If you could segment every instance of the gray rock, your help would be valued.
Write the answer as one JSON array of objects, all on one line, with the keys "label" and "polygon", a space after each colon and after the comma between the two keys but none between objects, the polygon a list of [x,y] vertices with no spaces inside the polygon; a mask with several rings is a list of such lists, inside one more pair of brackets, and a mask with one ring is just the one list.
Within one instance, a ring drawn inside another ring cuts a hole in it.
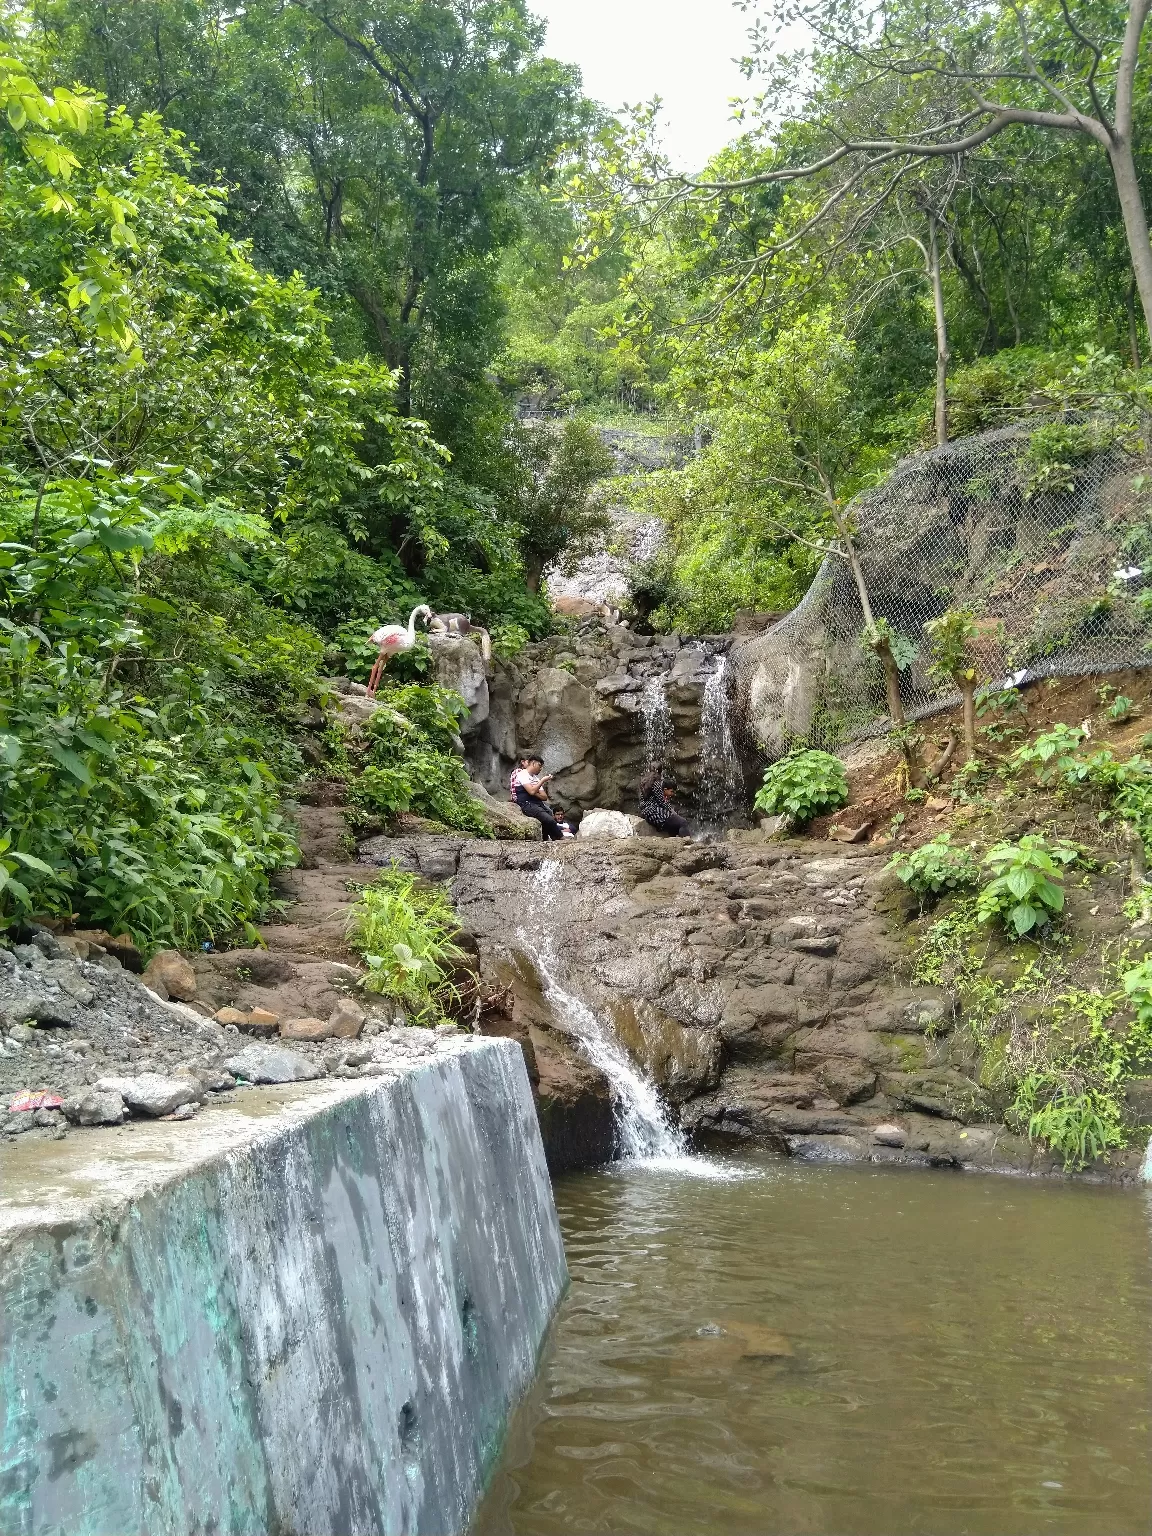
[{"label": "gray rock", "polygon": [[316,1079],[320,1073],[310,1060],[299,1053],[283,1047],[260,1043],[250,1045],[224,1063],[226,1070],[235,1077],[242,1078],[251,1083],[286,1083]]},{"label": "gray rock", "polygon": [[184,1078],[166,1077],[154,1072],[142,1072],[136,1076],[129,1078],[120,1077],[99,1079],[95,1086],[98,1091],[119,1093],[129,1108],[154,1117],[166,1115],[197,1097],[196,1086]]},{"label": "gray rock", "polygon": [[890,1123],[884,1123],[874,1127],[872,1133],[872,1140],[879,1145],[902,1148],[908,1144],[908,1136],[904,1129],[897,1125]]},{"label": "gray rock", "polygon": [[68,959],[52,960],[44,968],[44,974],[59,985],[66,994],[83,1007],[89,1007],[95,1000],[96,995],[93,989],[84,979],[76,962]]},{"label": "gray rock", "polygon": [[328,1034],[336,1038],[355,1039],[361,1034],[366,1020],[365,1011],[353,1000],[346,998],[340,1000],[328,1019]]},{"label": "gray rock", "polygon": [[115,1090],[93,1087],[82,1090],[64,1100],[62,1107],[65,1117],[74,1124],[89,1126],[120,1124],[126,1117],[127,1111],[121,1094]]},{"label": "gray rock", "polygon": [[[33,927],[32,932],[31,945],[40,951],[47,959],[58,959],[66,957],[67,952],[58,939],[50,930],[40,927]],[[20,946],[25,948],[29,946]]]},{"label": "gray rock", "polygon": [[8,1038],[22,1046],[31,1043],[35,1038],[35,1031],[23,1022],[11,1025],[8,1032]]}]

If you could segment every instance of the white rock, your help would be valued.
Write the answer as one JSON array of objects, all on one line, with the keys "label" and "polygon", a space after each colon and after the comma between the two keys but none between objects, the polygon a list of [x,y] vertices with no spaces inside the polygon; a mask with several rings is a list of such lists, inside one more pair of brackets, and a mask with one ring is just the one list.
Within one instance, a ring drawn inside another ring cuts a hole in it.
[{"label": "white rock", "polygon": [[635,823],[642,819],[622,812],[596,808],[585,813],[580,825],[578,835],[580,839],[599,838],[623,839],[637,836]]},{"label": "white rock", "polygon": [[61,1107],[66,1118],[73,1123],[83,1126],[121,1124],[128,1114],[123,1099],[118,1092],[96,1088],[84,1089],[65,1099]]},{"label": "white rock", "polygon": [[872,1133],[872,1140],[879,1145],[902,1148],[907,1145],[908,1137],[904,1129],[897,1125],[890,1123],[884,1123],[874,1127]]},{"label": "white rock", "polygon": [[95,1086],[98,1093],[118,1093],[129,1108],[154,1117],[167,1115],[197,1096],[193,1085],[185,1079],[165,1076],[152,1072],[143,1072],[134,1077],[113,1077],[99,1079]]},{"label": "white rock", "polygon": [[283,1047],[260,1043],[254,1043],[226,1061],[225,1069],[234,1076],[245,1079],[248,1083],[284,1083],[314,1079],[321,1075],[313,1063],[301,1054]]}]

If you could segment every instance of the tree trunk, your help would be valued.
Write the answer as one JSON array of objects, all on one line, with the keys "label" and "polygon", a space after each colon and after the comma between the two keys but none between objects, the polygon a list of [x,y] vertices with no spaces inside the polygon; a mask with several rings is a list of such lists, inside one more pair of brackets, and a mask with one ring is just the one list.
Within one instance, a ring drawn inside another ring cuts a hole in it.
[{"label": "tree trunk", "polygon": [[935,425],[937,445],[942,446],[948,442],[947,407],[947,383],[949,360],[948,336],[943,294],[937,220],[933,216],[930,220],[929,265],[932,290],[937,350],[936,369]]},{"label": "tree trunk", "polygon": [[1152,244],[1130,141],[1124,138],[1112,143],[1109,154],[1122,213],[1135,283],[1140,299],[1146,330],[1152,336]]},{"label": "tree trunk", "polygon": [[830,510],[845,556],[848,560],[858,592],[865,627],[871,629],[875,623],[868,590],[862,567],[854,541],[847,524],[839,514],[835,506],[830,505]]},{"label": "tree trunk", "polygon": [[525,584],[529,592],[534,595],[538,594],[543,576],[543,563],[537,558],[530,556],[525,556]]},{"label": "tree trunk", "polygon": [[[875,649],[880,658],[884,672],[889,715],[895,730],[902,731],[906,728],[906,719],[903,709],[899,678],[899,670],[888,643],[885,639],[876,645]],[[909,761],[911,768],[911,757]]]},{"label": "tree trunk", "polygon": [[977,757],[976,724],[976,707],[975,703],[976,683],[974,678],[961,677],[957,680],[962,694],[963,704],[963,726],[965,750],[965,762],[975,761]]},{"label": "tree trunk", "polygon": [[1134,304],[1136,286],[1134,277],[1130,280],[1126,295],[1126,307],[1128,323],[1130,352],[1133,371],[1139,371],[1141,363],[1138,326]]}]

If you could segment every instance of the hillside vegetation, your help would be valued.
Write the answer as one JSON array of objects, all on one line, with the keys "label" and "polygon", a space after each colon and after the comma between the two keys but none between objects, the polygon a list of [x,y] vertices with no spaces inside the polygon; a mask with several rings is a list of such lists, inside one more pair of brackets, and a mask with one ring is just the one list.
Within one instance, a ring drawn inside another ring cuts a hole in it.
[{"label": "hillside vegetation", "polygon": [[[632,573],[638,616],[658,628],[721,631],[741,608],[781,611],[799,600],[825,552],[853,555],[852,499],[910,451],[1011,421],[1063,422],[1081,435],[1043,443],[1036,462],[1051,476],[1101,438],[1119,453],[1147,438],[1152,259],[1144,210],[1148,84],[1141,16],[1120,6],[893,4],[865,13],[824,0],[749,9],[748,94],[727,147],[695,178],[677,174],[662,153],[654,108],[614,117],[585,98],[577,70],[550,57],[527,0],[349,0],[227,7],[206,0],[21,0],[3,13],[0,138],[0,923],[40,914],[129,929],[144,943],[203,941],[249,925],[269,904],[269,873],[295,855],[280,803],[309,769],[300,748],[329,674],[367,675],[369,629],[420,604],[470,612],[507,652],[551,628],[545,571],[603,530],[598,483],[611,468],[595,424],[634,416],[700,451],[621,490],[668,525],[664,548]],[[373,744],[373,814],[414,797],[399,751],[427,753],[421,773],[446,806],[458,783],[420,721],[453,703],[411,693],[409,730]],[[427,657],[418,648],[389,674],[389,686],[420,688]],[[773,21],[799,21],[804,55],[778,53]],[[872,625],[864,642],[892,676],[892,636]]]}]

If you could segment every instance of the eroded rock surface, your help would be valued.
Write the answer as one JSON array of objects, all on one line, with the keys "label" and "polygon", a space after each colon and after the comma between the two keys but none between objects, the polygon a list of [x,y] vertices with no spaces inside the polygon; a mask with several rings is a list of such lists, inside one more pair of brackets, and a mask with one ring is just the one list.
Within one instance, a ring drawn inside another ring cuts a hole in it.
[{"label": "eroded rock surface", "polygon": [[[533,1069],[543,1081],[554,1060],[580,1054],[569,1025],[544,997],[537,974],[541,956],[569,989],[600,1015],[678,1109],[681,1124],[697,1136],[761,1140],[795,1156],[1049,1172],[1054,1158],[1004,1129],[978,1079],[975,1051],[942,992],[908,986],[896,974],[902,955],[881,857],[853,848],[830,850],[828,843],[769,843],[747,832],[705,847],[669,840],[563,845],[549,849],[462,846],[453,890],[461,920],[478,941],[485,981],[495,999],[482,1026],[532,1045]],[[1109,1176],[1132,1177],[1139,1153],[1115,1159]]]}]

